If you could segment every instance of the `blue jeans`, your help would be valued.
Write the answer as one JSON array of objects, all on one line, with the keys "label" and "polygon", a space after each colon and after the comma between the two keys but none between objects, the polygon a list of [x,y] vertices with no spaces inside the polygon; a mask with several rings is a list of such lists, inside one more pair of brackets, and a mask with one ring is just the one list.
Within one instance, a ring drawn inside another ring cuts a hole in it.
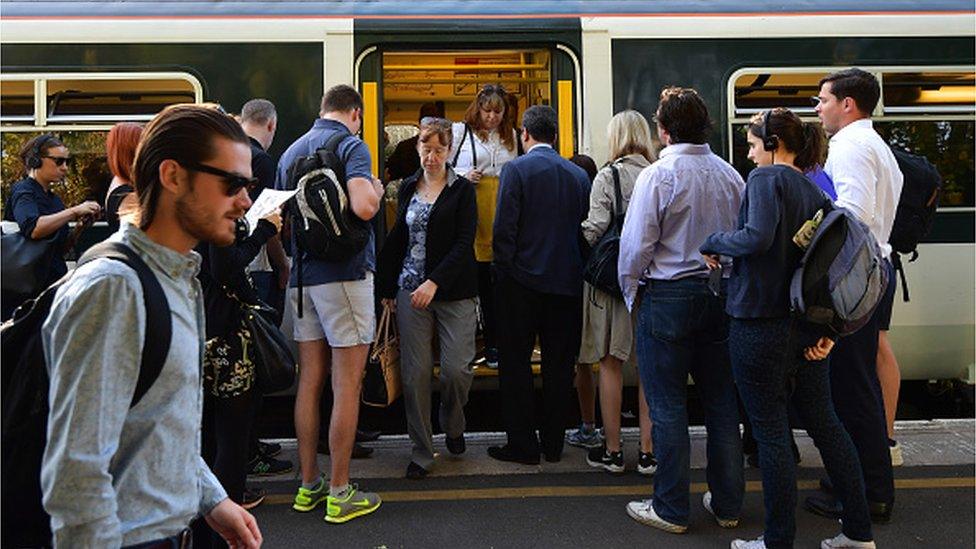
[{"label": "blue jeans", "polygon": [[773,319],[732,319],[730,330],[730,350],[735,379],[758,445],[765,511],[764,543],[770,548],[792,547],[795,535],[796,469],[791,443],[791,434],[788,416],[788,403],[791,398],[799,417],[821,454],[825,468],[844,510],[842,531],[851,539],[865,541],[873,539],[858,456],[854,444],[835,412],[831,398],[829,361],[807,362],[802,356],[803,349],[817,341],[819,334],[787,318]]},{"label": "blue jeans", "polygon": [[651,281],[638,311],[637,342],[639,370],[654,425],[652,433],[658,468],[654,478],[653,508],[659,517],[674,524],[687,525],[689,513],[690,446],[687,409],[687,381],[690,373],[701,397],[707,432],[707,481],[712,494],[712,508],[720,518],[739,518],[744,493],[744,472],[737,404],[727,348],[728,318],[724,311],[725,298],[714,296],[707,287],[705,279],[687,278],[675,281]]}]

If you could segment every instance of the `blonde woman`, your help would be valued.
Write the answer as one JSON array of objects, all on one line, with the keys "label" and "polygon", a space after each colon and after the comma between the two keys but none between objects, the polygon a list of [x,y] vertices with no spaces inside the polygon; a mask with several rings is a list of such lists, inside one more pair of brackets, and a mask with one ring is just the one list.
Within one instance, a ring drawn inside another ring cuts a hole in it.
[{"label": "blonde woman", "polygon": [[[605,443],[600,447],[593,448],[588,452],[587,461],[591,466],[601,468],[613,473],[624,472],[624,463],[620,436],[623,377],[622,367],[634,354],[634,322],[621,296],[611,295],[584,282],[584,301],[582,337],[578,360],[581,365],[599,363],[599,399],[604,428]],[[609,163],[597,175],[592,186],[588,218],[582,222],[583,235],[591,246],[595,245],[614,222],[615,194],[614,171],[619,179],[623,211],[626,212],[638,175],[655,159],[649,126],[645,118],[635,110],[626,110],[615,115],[608,124]],[[642,474],[651,475],[656,469],[656,462],[652,454],[651,421],[643,389],[638,385],[640,440],[637,469]]]},{"label": "blonde woman", "polygon": [[484,337],[485,358],[488,366],[493,368],[497,367],[496,323],[493,304],[494,300],[490,272],[492,258],[492,235],[500,176],[503,166],[518,155],[518,146],[514,123],[518,114],[509,110],[511,96],[501,85],[485,84],[464,113],[464,120],[453,124],[450,162],[456,172],[475,184],[478,220],[474,243],[475,258],[478,264],[478,289]]}]

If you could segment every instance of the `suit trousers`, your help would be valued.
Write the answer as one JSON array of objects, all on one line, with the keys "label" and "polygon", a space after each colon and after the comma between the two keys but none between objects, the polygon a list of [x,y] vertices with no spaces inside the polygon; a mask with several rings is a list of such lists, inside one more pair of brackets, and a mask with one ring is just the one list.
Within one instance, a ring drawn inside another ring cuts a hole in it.
[{"label": "suit trousers", "polygon": [[[572,382],[576,355],[580,345],[582,314],[582,295],[571,296],[545,293],[528,288],[508,275],[501,274],[496,282],[496,302],[498,318],[499,372],[503,419],[510,447],[519,456],[539,456],[540,449],[550,459],[557,459],[561,456],[572,397]],[[543,416],[537,440],[534,423],[534,388],[531,360],[537,337],[540,344],[542,360],[541,368],[544,400]]]},{"label": "suit trousers", "polygon": [[435,462],[432,440],[431,400],[434,361],[433,338],[436,329],[439,346],[440,371],[439,375],[440,391],[439,423],[448,437],[460,437],[465,429],[464,409],[473,378],[472,361],[475,355],[476,299],[472,298],[450,301],[432,301],[426,309],[415,309],[411,304],[411,294],[401,289],[397,295],[397,323],[399,332],[401,373],[408,432],[413,445],[411,460],[429,471]]},{"label": "suit trousers", "polygon": [[830,366],[830,383],[834,406],[838,416],[852,439],[857,450],[865,483],[867,501],[875,503],[894,503],[894,487],[882,394],[876,368],[880,317],[883,313],[880,306],[866,325],[853,334],[840,338],[833,349]]}]

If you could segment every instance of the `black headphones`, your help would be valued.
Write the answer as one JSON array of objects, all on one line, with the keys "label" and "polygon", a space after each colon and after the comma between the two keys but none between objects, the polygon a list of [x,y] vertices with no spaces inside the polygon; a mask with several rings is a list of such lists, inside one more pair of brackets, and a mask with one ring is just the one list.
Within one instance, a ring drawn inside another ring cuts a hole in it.
[{"label": "black headphones", "polygon": [[762,141],[764,150],[768,152],[775,151],[779,145],[779,137],[775,134],[768,134],[767,131],[769,121],[772,109],[765,111],[762,124],[760,137]]},{"label": "black headphones", "polygon": [[50,133],[47,133],[37,139],[26,159],[26,166],[29,170],[38,169],[42,166],[43,160],[41,156],[41,151],[44,145],[49,141],[55,139],[54,135]]}]

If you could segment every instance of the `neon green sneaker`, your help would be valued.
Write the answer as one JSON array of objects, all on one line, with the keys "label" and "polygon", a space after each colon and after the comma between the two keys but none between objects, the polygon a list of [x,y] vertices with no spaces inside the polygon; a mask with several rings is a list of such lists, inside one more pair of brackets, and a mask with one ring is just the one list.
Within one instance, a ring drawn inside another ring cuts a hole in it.
[{"label": "neon green sneaker", "polygon": [[343,523],[355,518],[375,511],[381,504],[381,500],[377,493],[362,492],[358,490],[358,486],[352,485],[345,497],[341,498],[328,495],[325,521],[332,523]]},{"label": "neon green sneaker", "polygon": [[327,500],[329,485],[325,477],[321,475],[317,489],[308,489],[300,486],[294,500],[293,509],[302,512],[308,512],[313,510],[320,503]]}]

